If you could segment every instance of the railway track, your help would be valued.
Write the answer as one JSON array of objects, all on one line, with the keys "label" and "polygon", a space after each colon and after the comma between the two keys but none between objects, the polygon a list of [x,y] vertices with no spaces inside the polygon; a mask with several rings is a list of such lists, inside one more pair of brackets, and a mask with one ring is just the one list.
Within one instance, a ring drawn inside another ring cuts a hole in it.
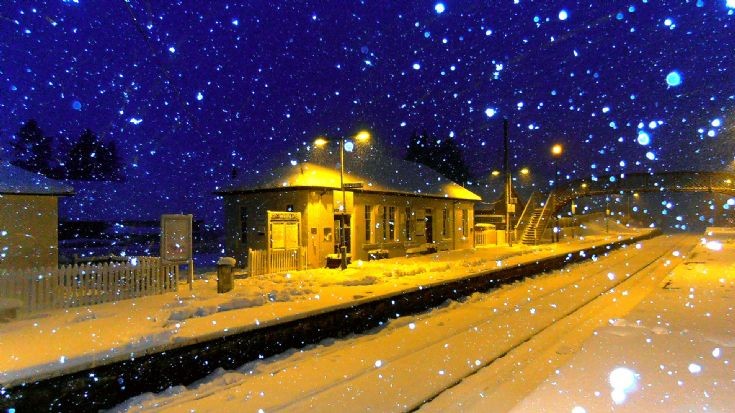
[{"label": "railway track", "polygon": [[[169,411],[189,410],[206,411],[236,410],[251,411],[357,411],[369,409],[377,411],[444,411],[482,404],[486,410],[504,411],[510,408],[529,386],[542,380],[598,326],[611,317],[623,315],[657,285],[697,242],[694,236],[670,236],[632,245],[591,261],[575,265],[485,293],[480,293],[422,314],[398,318],[384,326],[361,335],[339,340],[327,340],[304,349],[249,363],[234,371],[220,371],[193,386],[170,389],[168,395],[148,395],[131,400],[119,409]],[[481,392],[471,390],[479,387],[485,389]],[[516,380],[523,375],[522,385]]]}]

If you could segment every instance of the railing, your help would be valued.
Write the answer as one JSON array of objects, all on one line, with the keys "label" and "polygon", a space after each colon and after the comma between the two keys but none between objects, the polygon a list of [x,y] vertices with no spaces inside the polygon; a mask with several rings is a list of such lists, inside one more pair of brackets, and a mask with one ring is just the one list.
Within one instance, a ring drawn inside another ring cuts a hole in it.
[{"label": "railing", "polygon": [[541,198],[542,194],[538,192],[534,191],[529,198],[526,204],[522,213],[517,222],[515,229],[515,240],[520,241],[524,233],[525,229],[529,224],[538,203]]},{"label": "railing", "polygon": [[1,270],[0,275],[0,299],[16,301],[20,311],[29,313],[57,308],[67,308],[111,302],[132,298],[165,293],[177,289],[178,266],[171,264],[162,264],[159,258],[141,257],[126,263],[107,263],[99,265],[69,265],[58,268],[54,267]]},{"label": "railing", "polygon": [[300,270],[306,268],[307,259],[305,246],[297,249],[272,250],[269,255],[268,250],[255,250],[249,249],[248,254],[248,272],[250,276],[282,272],[292,270]]}]

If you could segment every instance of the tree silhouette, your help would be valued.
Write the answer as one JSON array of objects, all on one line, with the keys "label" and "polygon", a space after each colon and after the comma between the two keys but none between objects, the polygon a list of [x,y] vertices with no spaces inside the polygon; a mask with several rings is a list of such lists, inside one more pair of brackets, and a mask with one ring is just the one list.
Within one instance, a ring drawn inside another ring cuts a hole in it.
[{"label": "tree silhouette", "polygon": [[449,139],[439,140],[431,136],[426,131],[421,135],[414,131],[409,143],[405,159],[425,165],[435,170],[451,180],[458,183],[463,184],[471,180],[472,176],[463,159],[460,148],[454,139]]},{"label": "tree silhouette", "polygon": [[121,179],[120,164],[117,154],[116,146],[114,142],[104,143],[90,130],[86,129],[82,134],[79,139],[72,147],[69,152],[65,163],[66,169],[66,177],[70,179],[94,181],[102,181],[117,180]]},{"label": "tree silhouette", "polygon": [[52,172],[52,139],[44,135],[36,120],[31,119],[22,126],[19,131],[10,144],[13,154],[12,164],[27,170],[48,175]]}]

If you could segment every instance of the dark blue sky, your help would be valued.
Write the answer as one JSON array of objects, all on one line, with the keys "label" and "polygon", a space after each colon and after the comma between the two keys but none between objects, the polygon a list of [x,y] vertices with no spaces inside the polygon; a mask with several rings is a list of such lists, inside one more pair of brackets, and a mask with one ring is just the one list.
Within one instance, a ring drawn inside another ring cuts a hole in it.
[{"label": "dark blue sky", "polygon": [[[465,148],[465,157],[480,177],[501,166],[502,117],[511,119],[514,165],[531,167],[537,184],[543,186],[551,169],[549,146],[562,141],[567,149],[560,168],[574,177],[627,171],[731,168],[735,139],[733,120],[735,101],[735,0],[619,1],[441,1],[365,1],[204,2],[200,1],[5,1],[0,5],[0,130],[3,147],[24,121],[34,118],[64,146],[88,127],[119,146],[130,185],[144,185],[158,195],[146,198],[153,209],[192,208],[202,216],[219,206],[211,193],[236,165],[243,174],[266,170],[283,163],[304,158],[307,145],[319,134],[337,135],[367,128],[400,157],[413,130],[427,131],[442,139],[455,139]],[[137,208],[147,209],[145,202],[136,200]],[[180,190],[185,182],[189,188],[183,196]]]}]

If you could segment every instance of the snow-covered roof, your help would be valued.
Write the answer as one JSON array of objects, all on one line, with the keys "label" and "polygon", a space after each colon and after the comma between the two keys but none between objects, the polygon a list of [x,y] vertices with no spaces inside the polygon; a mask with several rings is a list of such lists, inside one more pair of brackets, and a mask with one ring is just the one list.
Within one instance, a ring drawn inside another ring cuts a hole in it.
[{"label": "snow-covered roof", "polygon": [[[467,189],[453,182],[432,169],[423,165],[373,152],[368,155],[346,154],[344,184],[361,183],[362,187],[355,191],[386,193],[395,193],[420,196],[479,201],[480,197]],[[246,176],[223,187],[217,192],[222,194],[271,190],[282,188],[340,188],[340,172],[337,153],[327,159],[320,159],[315,156],[304,162],[292,162],[288,165],[273,170],[255,178]]]},{"label": "snow-covered roof", "polygon": [[75,192],[72,187],[68,186],[37,173],[31,172],[15,166],[7,162],[0,162],[0,194],[48,195],[71,195]]}]

